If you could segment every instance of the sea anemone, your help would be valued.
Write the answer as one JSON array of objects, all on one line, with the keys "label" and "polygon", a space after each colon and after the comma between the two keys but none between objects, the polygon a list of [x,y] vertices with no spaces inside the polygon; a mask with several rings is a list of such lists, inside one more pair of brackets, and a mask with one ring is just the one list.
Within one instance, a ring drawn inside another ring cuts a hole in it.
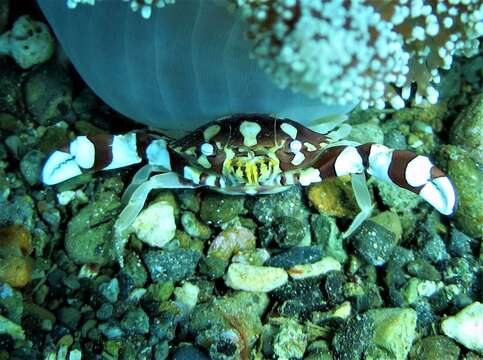
[{"label": "sea anemone", "polygon": [[365,0],[319,0],[290,0],[274,1],[232,0],[241,10],[241,15],[250,25],[249,34],[254,44],[252,52],[258,62],[275,80],[283,88],[287,87],[334,104],[344,104],[360,101],[363,108],[370,106],[384,108],[386,99],[396,109],[404,107],[404,101],[410,98],[412,83],[416,85],[414,100],[418,104],[424,99],[434,104],[439,97],[435,86],[440,80],[439,69],[449,69],[455,55],[475,55],[479,48],[478,37],[483,34],[483,3],[478,0]]},{"label": "sea anemone", "polygon": [[[383,109],[388,102],[395,109],[403,108],[412,95],[415,105],[424,102],[437,103],[441,69],[449,69],[456,55],[475,55],[479,49],[479,38],[483,33],[483,6],[479,0],[215,0],[181,1],[160,11],[152,11],[152,7],[163,7],[175,0],[129,0],[132,10],[139,10],[148,21],[133,19],[129,11],[120,10],[117,2],[99,0],[95,10],[67,12],[49,0],[39,0],[57,35],[76,66],[89,85],[114,108],[139,121],[158,127],[192,129],[211,119],[233,113],[254,112],[274,113],[295,119],[308,126],[322,116],[346,111],[359,103],[362,108],[373,106]],[[74,7],[79,3],[94,4],[95,0],[68,0],[69,7]],[[233,9],[234,17],[225,11],[227,7]],[[281,91],[272,85],[273,79]],[[328,107],[321,104],[344,107]]]}]

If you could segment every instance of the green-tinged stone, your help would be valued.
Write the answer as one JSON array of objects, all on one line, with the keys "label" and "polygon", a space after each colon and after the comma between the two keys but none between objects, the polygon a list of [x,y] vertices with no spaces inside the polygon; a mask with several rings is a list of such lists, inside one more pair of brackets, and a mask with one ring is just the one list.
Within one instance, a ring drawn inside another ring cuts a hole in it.
[{"label": "green-tinged stone", "polygon": [[343,240],[339,230],[334,219],[323,214],[315,214],[310,217],[311,226],[314,237],[314,244],[321,245],[323,254],[330,256],[343,263],[347,260],[347,254],[343,245]]},{"label": "green-tinged stone", "polygon": [[166,282],[157,283],[149,285],[147,295],[150,298],[159,302],[167,301],[171,296],[174,290],[174,285],[173,281],[164,281]]},{"label": "green-tinged stone", "polygon": [[239,351],[247,347],[245,351],[249,352],[261,333],[262,329],[261,317],[265,311],[269,303],[268,295],[262,293],[236,292],[195,306],[190,316],[189,332],[200,339],[204,338],[207,342],[200,343],[200,345],[206,347],[207,351],[214,347],[224,344],[226,340],[226,334],[233,332],[244,335],[242,338],[236,337],[235,340],[240,341],[234,344]]},{"label": "green-tinged stone", "polygon": [[133,281],[135,287],[143,287],[147,280],[147,272],[141,260],[138,255],[134,252],[129,252],[125,257],[124,267],[122,268],[122,272],[128,275]]},{"label": "green-tinged stone", "polygon": [[100,193],[97,199],[81,209],[77,215],[72,218],[68,224],[65,242],[65,247],[68,254],[73,261],[79,264],[85,264],[89,263],[100,264],[105,264],[113,258],[111,252],[110,245],[111,233],[115,217],[121,206],[119,198],[111,192]]},{"label": "green-tinged stone", "polygon": [[196,215],[191,212],[184,212],[181,217],[181,223],[183,227],[187,234],[193,237],[202,239],[206,240],[210,238],[212,233],[210,228],[197,219]]},{"label": "green-tinged stone", "polygon": [[145,334],[149,332],[149,318],[147,314],[140,308],[134,308],[125,314],[121,321],[121,327],[129,334]]},{"label": "green-tinged stone", "polygon": [[452,340],[447,337],[439,335],[435,335],[424,338],[416,342],[411,349],[409,356],[409,359],[414,360],[458,360],[459,358],[460,350],[456,343]]},{"label": "green-tinged stone", "polygon": [[68,143],[69,141],[69,132],[66,128],[58,126],[52,126],[47,128],[45,132],[42,136],[39,142],[39,150],[46,154],[48,154],[53,151]]},{"label": "green-tinged stone", "polygon": [[21,340],[25,339],[25,336],[23,328],[19,325],[8,319],[0,315],[0,335],[1,335],[5,334],[10,336],[14,339],[18,339]]},{"label": "green-tinged stone", "polygon": [[333,339],[332,344],[333,347],[338,359],[343,360],[351,360],[363,358],[363,355],[366,350],[372,343],[374,331],[374,325],[372,320],[365,315],[358,315],[353,318],[349,319],[343,326],[338,329]]},{"label": "green-tinged stone", "polygon": [[169,280],[176,281],[180,281],[187,278],[195,273],[195,270],[201,255],[198,251],[179,249],[175,249],[171,251],[155,250],[147,251],[143,256],[143,260],[148,270],[153,281],[163,282]]},{"label": "green-tinged stone", "polygon": [[233,219],[244,212],[244,204],[245,198],[242,196],[230,196],[214,193],[208,193],[204,195],[201,205],[200,216],[203,221],[219,225],[227,222]]},{"label": "green-tinged stone", "polygon": [[291,217],[284,217],[276,220],[274,227],[276,236],[275,237],[275,242],[282,248],[287,249],[295,246],[300,244],[303,240],[307,231],[303,223],[295,218]]},{"label": "green-tinged stone", "polygon": [[483,164],[483,94],[479,94],[474,99],[472,103],[459,115],[450,131],[450,143],[456,145],[461,146],[467,150],[476,161],[482,166]]},{"label": "green-tinged stone", "polygon": [[393,249],[396,244],[396,235],[391,231],[371,220],[364,222],[351,237],[351,241],[356,251],[364,260],[373,265],[377,266],[381,266],[390,258]]},{"label": "green-tinged stone", "polygon": [[459,206],[454,217],[454,221],[459,229],[471,237],[480,237],[483,233],[483,193],[481,190],[481,184],[483,184],[483,171],[469,152],[458,146],[448,145],[443,147],[441,153],[446,163],[447,174],[449,175],[458,191]]},{"label": "green-tinged stone", "polygon": [[416,335],[416,324],[417,316],[415,311],[410,308],[382,308],[380,309],[373,309],[366,312],[366,314],[374,323],[374,335],[373,342],[368,349],[366,353],[367,358],[378,359],[389,359],[402,360],[406,359]]},{"label": "green-tinged stone", "polygon": [[303,326],[293,319],[288,319],[283,322],[275,336],[273,345],[275,354],[281,359],[302,358],[306,350],[308,338],[304,331]]}]

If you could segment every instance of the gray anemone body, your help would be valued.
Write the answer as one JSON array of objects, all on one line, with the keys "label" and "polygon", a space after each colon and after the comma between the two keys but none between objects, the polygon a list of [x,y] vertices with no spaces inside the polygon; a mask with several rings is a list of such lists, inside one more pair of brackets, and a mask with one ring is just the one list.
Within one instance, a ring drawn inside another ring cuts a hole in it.
[{"label": "gray anemone body", "polygon": [[213,119],[237,113],[265,113],[293,119],[307,126],[313,125],[316,119],[329,115],[345,113],[350,107],[326,106],[316,99],[311,99],[286,89],[279,89],[249,56],[250,43],[245,37],[242,21],[212,0],[179,0],[175,5],[156,10],[150,19],[146,20],[117,1],[102,1],[93,6],[80,6],[75,10],[68,9],[63,0],[38,0],[40,5],[64,49],[78,71],[87,83],[105,102],[118,111],[137,121],[160,129],[191,130]]}]

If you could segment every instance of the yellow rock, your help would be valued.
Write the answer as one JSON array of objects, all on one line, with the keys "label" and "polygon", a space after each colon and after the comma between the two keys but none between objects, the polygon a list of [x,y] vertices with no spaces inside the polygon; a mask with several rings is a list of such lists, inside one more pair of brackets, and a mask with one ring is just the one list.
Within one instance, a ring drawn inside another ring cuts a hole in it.
[{"label": "yellow rock", "polygon": [[5,282],[9,284],[13,287],[23,287],[30,282],[32,274],[32,263],[30,258],[28,255],[32,250],[31,237],[30,233],[26,227],[22,225],[10,225],[0,228],[0,282]]},{"label": "yellow rock", "polygon": [[308,197],[313,206],[320,212],[330,216],[343,217],[356,215],[358,212],[358,208],[352,190],[349,176],[344,177],[324,180],[321,182],[312,186],[308,190]]}]

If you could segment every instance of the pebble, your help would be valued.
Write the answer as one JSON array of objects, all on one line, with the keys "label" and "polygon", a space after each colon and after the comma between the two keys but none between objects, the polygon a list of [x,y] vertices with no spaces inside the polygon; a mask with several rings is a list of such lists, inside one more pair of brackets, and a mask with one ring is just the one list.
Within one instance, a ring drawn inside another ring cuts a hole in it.
[{"label": "pebble", "polygon": [[396,244],[396,238],[395,234],[384,227],[370,220],[364,222],[351,237],[351,241],[357,253],[365,260],[369,263],[376,266],[382,266],[389,259]]},{"label": "pebble", "polygon": [[448,317],[442,321],[441,326],[443,333],[447,336],[455,340],[467,348],[478,352],[483,355],[483,304],[479,302],[476,302],[463,309],[455,315]]},{"label": "pebble", "polygon": [[325,255],[333,257],[344,264],[347,258],[347,254],[344,247],[342,237],[336,223],[335,219],[323,214],[313,214],[310,218],[311,229],[314,236],[314,245],[319,245],[322,249]]},{"label": "pebble", "polygon": [[203,352],[203,351],[198,348],[191,345],[184,345],[177,348],[172,355],[171,360],[210,360],[210,357]]},{"label": "pebble", "polygon": [[216,225],[220,225],[233,219],[244,211],[244,202],[245,200],[243,196],[228,196],[211,192],[205,194],[201,203],[200,218],[207,223],[212,223]]},{"label": "pebble", "polygon": [[24,69],[30,68],[34,65],[42,63],[50,59],[54,52],[55,48],[55,41],[47,25],[41,22],[35,21],[28,15],[23,15],[18,18],[13,25],[11,31],[5,32],[0,38],[0,54],[9,54],[16,61],[18,65]]},{"label": "pebble", "polygon": [[383,357],[388,353],[394,360],[402,360],[406,359],[416,335],[416,326],[417,316],[416,311],[410,308],[382,308],[367,310],[366,315],[374,322],[374,334],[373,343],[366,353],[366,357],[375,359]]},{"label": "pebble", "polygon": [[365,358],[364,353],[371,343],[374,333],[374,325],[371,319],[364,315],[356,315],[355,317],[351,318],[340,327],[336,332],[332,342],[332,346],[336,355],[335,359],[347,360],[360,359]]},{"label": "pebble", "polygon": [[274,225],[275,235],[274,239],[280,248],[286,249],[291,248],[297,245],[301,244],[305,237],[305,228],[303,223],[297,219],[292,217],[283,217],[277,219]]},{"label": "pebble", "polygon": [[109,303],[103,303],[100,307],[96,312],[96,316],[98,319],[103,321],[107,320],[112,316],[113,312],[113,305]]},{"label": "pebble", "polygon": [[132,334],[147,334],[149,331],[149,318],[147,314],[140,308],[134,308],[125,314],[121,321],[121,326],[127,333]]},{"label": "pebble", "polygon": [[210,228],[197,219],[195,214],[191,212],[184,212],[181,217],[181,223],[185,232],[189,235],[193,237],[202,239],[206,240],[210,238],[212,233]]},{"label": "pebble", "polygon": [[190,311],[194,308],[198,301],[198,297],[200,290],[198,286],[189,282],[183,282],[182,286],[178,287],[174,290],[175,302],[177,305]]},{"label": "pebble", "polygon": [[298,265],[294,266],[287,270],[291,278],[295,280],[299,280],[323,275],[331,271],[337,271],[341,270],[342,266],[336,259],[330,257],[326,257],[314,263],[310,264]]},{"label": "pebble", "polygon": [[153,250],[146,252],[143,256],[143,260],[148,270],[153,281],[157,281],[161,282],[169,280],[176,281],[180,281],[185,279],[194,274],[196,267],[201,256],[199,252],[190,250],[180,249],[176,249],[171,251]]},{"label": "pebble", "polygon": [[233,263],[229,267],[224,279],[227,286],[237,290],[260,292],[269,292],[283,285],[288,281],[288,277],[287,273],[284,269],[273,267],[246,265],[248,264]]},{"label": "pebble", "polygon": [[44,160],[45,157],[44,154],[37,150],[31,150],[24,155],[20,163],[20,170],[23,176],[28,183],[28,184],[32,186],[40,182],[40,175]]},{"label": "pebble", "polygon": [[413,346],[410,352],[409,357],[410,360],[432,360],[436,359],[445,360],[458,360],[459,358],[460,350],[456,343],[447,337],[439,335],[426,337],[416,342]]},{"label": "pebble", "polygon": [[256,239],[253,233],[249,230],[240,226],[230,227],[218,234],[212,242],[208,250],[207,257],[214,257],[223,260],[228,260],[235,254],[241,251],[254,249],[256,245]]},{"label": "pebble", "polygon": [[273,349],[276,356],[281,359],[293,359],[291,358],[299,359],[303,358],[308,342],[308,338],[304,330],[303,326],[293,319],[290,319],[283,322],[274,338]]},{"label": "pebble", "polygon": [[33,69],[29,74],[24,84],[24,88],[25,102],[29,112],[33,115],[33,119],[42,125],[51,125],[61,119],[65,121],[74,120],[70,118],[73,114],[71,109],[72,95],[72,83],[68,72],[60,65],[53,62],[49,62]]},{"label": "pebble", "polygon": [[25,339],[25,336],[23,328],[19,325],[6,318],[1,315],[0,316],[0,335],[5,334],[10,335],[13,339],[17,339],[21,340]]},{"label": "pebble", "polygon": [[72,330],[75,330],[81,318],[81,313],[76,309],[72,307],[63,307],[58,311],[58,315],[59,321]]},{"label": "pebble", "polygon": [[118,299],[120,291],[119,282],[117,278],[115,278],[111,280],[111,281],[103,283],[99,285],[99,291],[104,297],[107,301],[111,303],[115,303]]},{"label": "pebble", "polygon": [[77,264],[105,264],[112,259],[112,254],[109,247],[111,240],[111,233],[115,218],[115,215],[121,206],[121,202],[117,196],[109,191],[99,194],[96,200],[91,202],[80,210],[69,222],[67,226],[67,231],[65,239],[65,248],[70,258]]},{"label": "pebble", "polygon": [[139,239],[150,246],[161,248],[174,238],[176,231],[176,226],[173,207],[168,202],[161,201],[153,204],[141,211],[132,224],[132,229],[133,231]]},{"label": "pebble", "polygon": [[296,265],[300,265],[314,263],[322,258],[322,251],[319,247],[315,246],[301,246],[299,247],[294,247],[288,250],[274,256],[267,260],[265,264],[266,266],[280,267],[286,269],[288,269]]}]

